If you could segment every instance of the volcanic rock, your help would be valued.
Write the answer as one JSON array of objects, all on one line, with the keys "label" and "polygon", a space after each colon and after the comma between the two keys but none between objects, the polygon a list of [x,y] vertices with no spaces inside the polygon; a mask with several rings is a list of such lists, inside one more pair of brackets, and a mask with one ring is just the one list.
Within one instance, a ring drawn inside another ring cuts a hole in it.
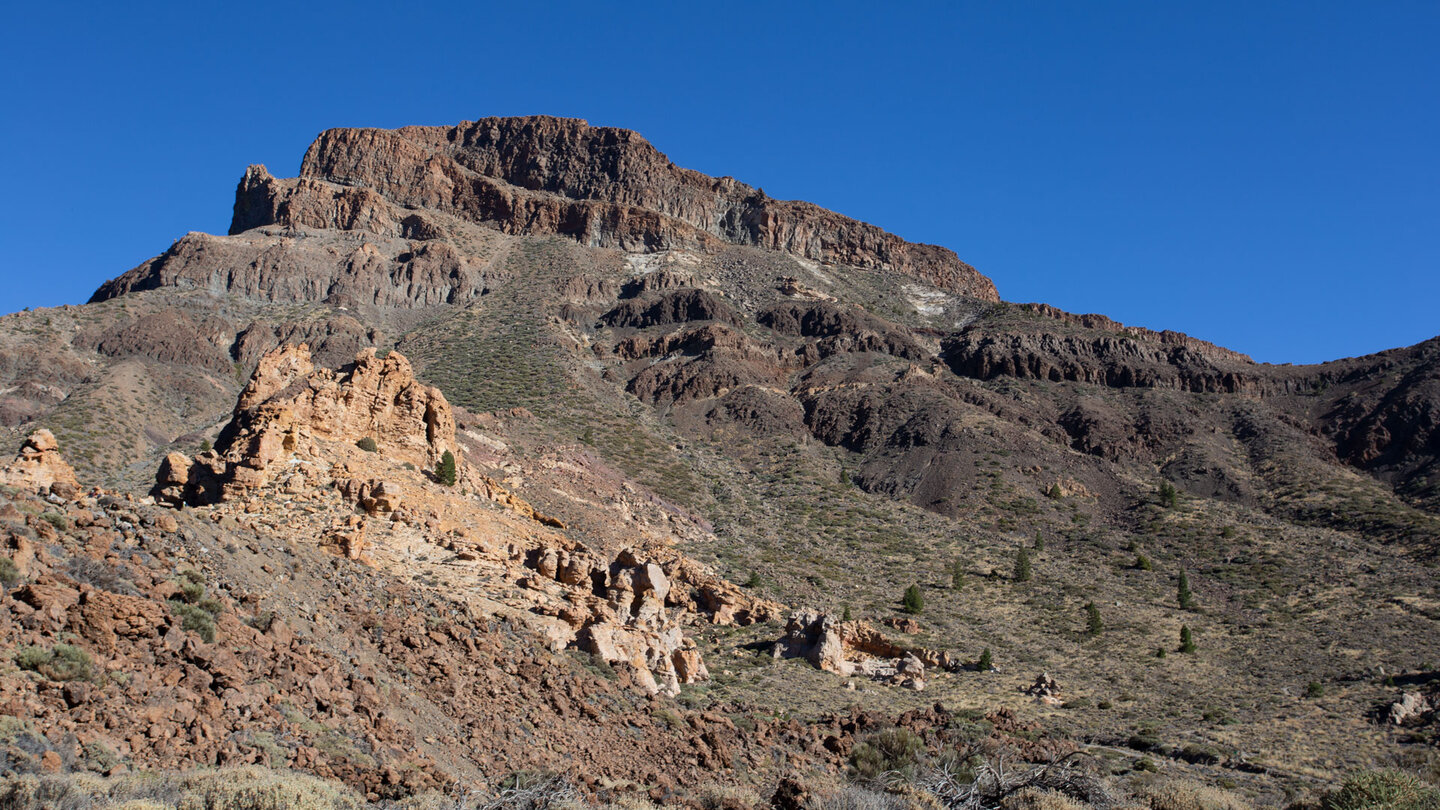
[{"label": "volcanic rock", "polygon": [[60,454],[58,441],[49,429],[40,429],[31,434],[22,446],[16,458],[0,471],[0,484],[33,491],[42,490],[53,492],[60,497],[73,498],[80,492],[80,486],[73,470]]}]

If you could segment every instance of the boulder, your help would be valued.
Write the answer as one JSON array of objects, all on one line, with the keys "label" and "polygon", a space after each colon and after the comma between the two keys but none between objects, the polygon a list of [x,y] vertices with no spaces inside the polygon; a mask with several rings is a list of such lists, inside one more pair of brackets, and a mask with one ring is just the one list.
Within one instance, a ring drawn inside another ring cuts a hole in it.
[{"label": "boulder", "polygon": [[1421,718],[1435,708],[1430,703],[1425,696],[1417,692],[1403,692],[1399,700],[1391,704],[1387,713],[1387,721],[1393,725],[1404,725],[1410,722]]},{"label": "boulder", "polygon": [[80,495],[80,486],[72,468],[60,455],[58,442],[52,432],[47,429],[40,429],[31,434],[24,443],[15,459],[0,471],[0,484],[26,490],[50,492],[69,501]]}]

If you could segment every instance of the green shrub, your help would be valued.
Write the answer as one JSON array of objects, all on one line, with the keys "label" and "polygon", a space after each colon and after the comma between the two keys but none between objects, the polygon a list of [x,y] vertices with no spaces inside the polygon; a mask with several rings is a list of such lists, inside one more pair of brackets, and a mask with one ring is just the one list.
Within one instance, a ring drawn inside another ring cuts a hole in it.
[{"label": "green shrub", "polygon": [[360,449],[369,452],[378,452],[378,446],[374,438],[366,436],[356,442],[356,446]]},{"label": "green shrub", "polygon": [[988,647],[983,649],[976,665],[977,670],[981,672],[987,672],[993,669],[993,658],[991,652]]},{"label": "green shrub", "polygon": [[1413,775],[1398,770],[1382,770],[1357,773],[1347,778],[1339,790],[1327,794],[1321,802],[1323,810],[1440,810],[1440,790],[1429,786]]},{"label": "green shrub", "polygon": [[1191,610],[1194,606],[1194,598],[1189,586],[1187,573],[1182,569],[1179,574],[1179,578],[1177,588],[1177,598],[1179,605],[1182,610]]},{"label": "green shrub", "polygon": [[68,530],[70,526],[68,518],[61,514],[56,512],[45,512],[40,516],[57,530],[62,531]]},{"label": "green shrub", "polygon": [[1027,550],[1022,546],[1017,549],[1015,558],[1013,574],[1013,579],[1018,582],[1026,582],[1030,580],[1032,576],[1032,571],[1030,558]]},{"label": "green shrub", "polygon": [[1096,637],[1102,634],[1104,627],[1102,619],[1098,607],[1092,602],[1085,604],[1086,617],[1086,632],[1088,636]]},{"label": "green shrub", "polygon": [[20,573],[18,568],[11,558],[0,556],[0,583],[7,587],[15,585],[20,580]]},{"label": "green shrub", "polygon": [[964,582],[964,565],[962,560],[958,558],[951,563],[951,585],[954,590],[959,590],[963,588]]},{"label": "green shrub", "polygon": [[195,632],[207,643],[214,641],[216,629],[214,616],[199,606],[173,599],[168,603],[173,614],[181,619],[181,626],[183,630]]},{"label": "green shrub", "polygon": [[848,622],[852,620],[852,613],[851,608],[848,604],[844,606],[842,614],[842,621]]},{"label": "green shrub", "polygon": [[179,582],[179,599],[188,604],[196,604],[205,597],[206,589],[203,584],[188,579]]},{"label": "green shrub", "polygon": [[1305,692],[1305,697],[1313,699],[1321,697],[1325,694],[1323,685],[1316,681],[1308,682]]},{"label": "green shrub", "polygon": [[760,575],[756,572],[752,571],[744,584],[744,587],[749,588],[756,588],[760,586],[762,581]]},{"label": "green shrub", "polygon": [[49,662],[53,657],[53,651],[38,645],[27,645],[16,650],[13,657],[16,664],[21,670],[38,671],[41,665]]},{"label": "green shrub", "polygon": [[1179,651],[1183,653],[1195,653],[1197,648],[1194,642],[1192,633],[1188,626],[1182,626],[1180,632],[1180,644]]},{"label": "green shrub", "polygon": [[1166,508],[1171,509],[1175,508],[1178,502],[1178,494],[1174,485],[1167,481],[1161,483],[1158,491],[1160,504]]},{"label": "green shrub", "polygon": [[60,643],[49,649],[36,645],[26,646],[16,651],[14,658],[16,665],[22,669],[37,672],[52,681],[92,680],[96,675],[93,662],[88,652],[77,646]]},{"label": "green shrub", "polygon": [[906,777],[913,776],[917,766],[926,751],[923,742],[917,735],[907,729],[896,727],[875,733],[857,745],[851,752],[850,763],[856,774],[862,778],[874,779],[888,773],[896,773]]},{"label": "green shrub", "polygon": [[445,450],[436,469],[436,477],[439,482],[446,486],[454,486],[457,479],[456,459],[450,450]]},{"label": "green shrub", "polygon": [[918,585],[911,585],[905,591],[902,600],[902,608],[905,612],[913,615],[921,613],[924,608],[924,602],[922,593]]},{"label": "green shrub", "polygon": [[1034,542],[1034,549],[1037,551],[1041,551],[1045,550],[1046,542],[1042,532],[1037,530]]},{"label": "green shrub", "polygon": [[1133,567],[1138,570],[1147,571],[1153,570],[1153,564],[1150,559],[1143,554],[1138,554],[1134,563]]}]

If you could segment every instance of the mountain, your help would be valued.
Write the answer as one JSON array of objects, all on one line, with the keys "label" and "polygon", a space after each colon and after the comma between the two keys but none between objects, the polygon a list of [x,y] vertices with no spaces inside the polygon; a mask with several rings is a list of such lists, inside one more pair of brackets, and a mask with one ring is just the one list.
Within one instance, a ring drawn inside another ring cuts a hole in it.
[{"label": "mountain", "polygon": [[[99,288],[89,303],[0,317],[0,424],[21,452],[0,510],[14,572],[0,614],[15,650],[36,660],[78,644],[95,677],[63,681],[46,662],[0,676],[0,698],[18,723],[0,760],[11,773],[254,764],[299,769],[377,802],[555,772],[547,787],[606,802],[633,794],[664,803],[800,806],[897,799],[856,781],[888,761],[928,786],[944,750],[992,761],[1086,761],[1024,772],[1032,785],[1102,808],[1133,799],[1160,808],[1183,778],[1267,803],[1329,789],[1348,772],[1399,763],[1433,769],[1435,635],[1440,617],[1440,341],[1311,366],[1272,366],[1193,338],[1001,299],[993,282],[945,248],[917,244],[805,202],[772,200],[756,187],[679,168],[635,132],[534,116],[390,130],[338,129],[320,134],[292,180],[252,165],[239,181],[229,235],[192,234]],[[436,472],[446,452],[457,460],[453,487]],[[1196,649],[1177,652],[1182,626]]]}]

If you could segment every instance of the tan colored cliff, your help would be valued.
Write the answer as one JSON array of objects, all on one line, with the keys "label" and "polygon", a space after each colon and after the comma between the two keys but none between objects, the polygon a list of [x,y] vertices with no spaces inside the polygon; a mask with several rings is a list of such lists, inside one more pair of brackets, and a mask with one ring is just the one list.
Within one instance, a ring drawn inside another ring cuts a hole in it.
[{"label": "tan colored cliff", "polygon": [[29,436],[12,462],[0,470],[0,484],[24,490],[50,492],[65,498],[72,498],[81,490],[73,470],[60,454],[58,441],[49,429],[39,429]]}]

